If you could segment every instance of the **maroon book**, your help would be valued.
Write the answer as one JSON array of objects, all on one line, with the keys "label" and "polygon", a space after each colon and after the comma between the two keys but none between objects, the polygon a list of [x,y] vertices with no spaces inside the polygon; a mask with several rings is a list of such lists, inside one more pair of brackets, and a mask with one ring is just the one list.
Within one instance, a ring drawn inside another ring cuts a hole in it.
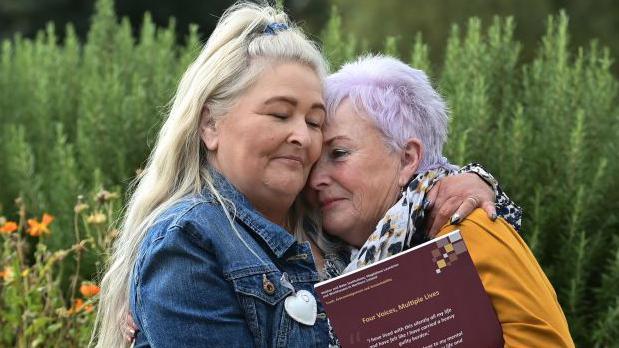
[{"label": "maroon book", "polygon": [[458,230],[376,263],[315,285],[317,292],[326,308],[327,314],[342,347],[476,347],[503,347],[502,329],[490,300],[484,289],[478,274],[459,231]]}]

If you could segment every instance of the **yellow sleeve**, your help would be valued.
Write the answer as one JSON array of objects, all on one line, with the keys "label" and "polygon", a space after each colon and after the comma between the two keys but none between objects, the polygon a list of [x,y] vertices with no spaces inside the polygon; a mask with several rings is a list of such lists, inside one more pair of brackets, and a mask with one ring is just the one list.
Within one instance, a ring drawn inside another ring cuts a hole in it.
[{"label": "yellow sleeve", "polygon": [[574,347],[565,316],[557,300],[555,291],[527,245],[513,228],[501,218],[491,221],[483,210],[478,209],[456,226],[445,225],[438,234],[440,235],[459,229],[479,274],[484,287],[490,298],[501,324],[506,347]]}]

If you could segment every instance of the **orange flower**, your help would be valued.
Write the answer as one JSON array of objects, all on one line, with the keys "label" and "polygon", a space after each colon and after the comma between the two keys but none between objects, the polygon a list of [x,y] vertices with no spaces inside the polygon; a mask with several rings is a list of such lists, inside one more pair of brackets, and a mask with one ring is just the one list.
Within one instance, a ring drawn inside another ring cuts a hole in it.
[{"label": "orange flower", "polygon": [[29,226],[28,233],[34,237],[38,237],[44,234],[50,234],[49,228],[49,224],[53,223],[54,217],[46,213],[44,213],[40,224],[37,219],[28,219],[27,222]]},{"label": "orange flower", "polygon": [[100,292],[100,288],[96,285],[92,283],[82,283],[82,284],[79,289],[81,294],[85,297],[89,298],[95,296]]},{"label": "orange flower", "polygon": [[8,266],[6,266],[3,271],[0,271],[0,276],[5,282],[9,282],[13,280],[14,278],[14,272],[12,268]]},{"label": "orange flower", "polygon": [[72,315],[77,313],[81,310],[84,305],[84,303],[83,299],[78,299],[80,298],[76,299],[75,298],[73,306],[67,310],[67,314]]},{"label": "orange flower", "polygon": [[18,229],[18,227],[17,223],[10,221],[9,221],[0,226],[0,233],[3,234],[8,234],[14,232]]},{"label": "orange flower", "polygon": [[67,314],[72,315],[76,314],[82,311],[88,313],[92,312],[94,308],[92,304],[85,304],[84,300],[79,298],[74,300],[74,304],[73,305],[67,312]]}]

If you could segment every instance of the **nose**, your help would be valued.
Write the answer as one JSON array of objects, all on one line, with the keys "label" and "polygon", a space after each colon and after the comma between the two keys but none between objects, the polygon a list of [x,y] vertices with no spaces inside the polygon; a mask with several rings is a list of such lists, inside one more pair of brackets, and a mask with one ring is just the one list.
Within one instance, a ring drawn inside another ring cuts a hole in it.
[{"label": "nose", "polygon": [[311,189],[318,191],[326,189],[331,183],[331,179],[329,175],[328,167],[328,163],[325,159],[325,157],[323,154],[316,163],[313,168],[308,179],[308,182]]},{"label": "nose", "polygon": [[304,148],[309,146],[311,142],[310,129],[306,122],[304,117],[298,117],[292,124],[292,128],[288,140],[291,143],[299,147]]}]

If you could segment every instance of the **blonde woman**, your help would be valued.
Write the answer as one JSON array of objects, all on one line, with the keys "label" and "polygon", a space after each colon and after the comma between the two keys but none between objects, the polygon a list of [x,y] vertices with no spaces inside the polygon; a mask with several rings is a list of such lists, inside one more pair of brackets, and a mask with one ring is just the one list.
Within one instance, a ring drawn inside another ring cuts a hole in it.
[{"label": "blonde woman", "polygon": [[[93,338],[99,348],[125,346],[121,331],[126,312],[130,311],[141,330],[136,337],[136,346],[180,347],[221,346],[326,346],[328,331],[322,305],[316,302],[313,287],[318,277],[308,245],[298,243],[290,232],[300,229],[291,205],[305,184],[311,167],[321,153],[321,129],[325,115],[322,93],[322,81],[326,73],[326,64],[318,49],[289,21],[285,14],[269,7],[252,4],[237,4],[226,11],[199,55],[184,74],[173,102],[170,113],[159,134],[157,143],[130,199],[121,233],[115,245],[109,267],[102,281],[101,303],[97,319],[98,334]],[[300,309],[284,309],[286,301],[302,301]]]},{"label": "blonde woman", "polygon": [[[226,11],[200,54],[184,74],[173,102],[171,111],[159,134],[156,145],[130,199],[121,232],[115,244],[109,267],[103,279],[96,334],[92,338],[99,348],[125,346],[122,334],[127,313],[131,313],[139,330],[135,338],[137,347],[257,346],[262,347],[326,347],[329,341],[328,326],[322,304],[317,301],[313,286],[319,279],[310,244],[301,222],[303,213],[295,202],[321,152],[323,123],[325,118],[322,84],[326,71],[326,64],[319,51],[282,13],[270,7],[251,4],[237,4]],[[476,191],[492,200],[494,194],[478,179],[473,179]],[[451,206],[458,207],[463,199],[449,200]]]}]

